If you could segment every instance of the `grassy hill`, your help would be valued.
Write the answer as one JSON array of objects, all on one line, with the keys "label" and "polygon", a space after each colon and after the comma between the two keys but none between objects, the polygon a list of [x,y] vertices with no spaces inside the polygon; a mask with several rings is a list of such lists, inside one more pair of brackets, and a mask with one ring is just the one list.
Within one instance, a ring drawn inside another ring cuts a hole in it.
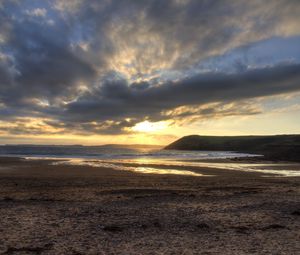
[{"label": "grassy hill", "polygon": [[264,155],[266,159],[278,160],[282,160],[295,161],[300,162],[300,135],[286,135],[264,136],[206,136],[193,135],[189,136],[185,136],[165,147],[165,149],[176,150],[200,150],[223,151],[232,151],[250,153],[256,153]]}]

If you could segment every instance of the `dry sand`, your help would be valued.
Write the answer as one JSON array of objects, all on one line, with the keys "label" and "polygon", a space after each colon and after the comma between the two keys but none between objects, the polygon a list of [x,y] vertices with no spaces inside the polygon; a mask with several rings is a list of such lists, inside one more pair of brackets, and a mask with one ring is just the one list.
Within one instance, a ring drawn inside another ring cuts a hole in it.
[{"label": "dry sand", "polygon": [[300,248],[300,177],[278,177],[271,175],[263,177],[258,173],[220,170],[216,169],[193,169],[199,173],[216,175],[212,177],[140,174],[131,172],[81,166],[50,165],[48,161],[37,160],[33,161],[9,158],[1,158],[0,166],[0,254],[211,254],[299,254]]}]

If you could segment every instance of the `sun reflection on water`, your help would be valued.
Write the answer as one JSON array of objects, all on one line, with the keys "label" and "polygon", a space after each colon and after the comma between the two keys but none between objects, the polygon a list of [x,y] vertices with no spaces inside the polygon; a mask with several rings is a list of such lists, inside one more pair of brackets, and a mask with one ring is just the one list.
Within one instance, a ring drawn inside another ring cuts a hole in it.
[{"label": "sun reflection on water", "polygon": [[139,162],[144,162],[139,164],[142,166],[127,166],[117,163],[109,162],[98,160],[90,160],[74,159],[70,159],[68,160],[59,161],[52,163],[57,165],[62,164],[80,165],[96,167],[103,167],[121,171],[129,171],[146,174],[159,174],[164,175],[168,174],[177,175],[201,176],[212,176],[210,175],[203,175],[203,174],[191,171],[173,169],[143,166],[143,163],[145,166],[147,162],[152,162],[147,159],[139,159]]},{"label": "sun reflection on water", "polygon": [[[145,158],[141,157],[136,159],[124,159],[102,160],[94,159],[96,160],[78,159],[70,159],[54,162],[54,164],[61,164],[82,165],[96,167],[103,167],[121,171],[129,171],[146,174],[164,174],[198,176],[212,176],[212,175],[201,174],[201,169],[205,168],[218,169],[233,171],[256,172],[277,176],[294,177],[300,176],[300,164],[280,164],[270,163],[266,164],[256,163],[223,163],[203,162],[183,161],[163,159]],[[189,167],[198,168],[200,170],[190,170]],[[175,169],[176,167],[186,168],[188,169]]]}]

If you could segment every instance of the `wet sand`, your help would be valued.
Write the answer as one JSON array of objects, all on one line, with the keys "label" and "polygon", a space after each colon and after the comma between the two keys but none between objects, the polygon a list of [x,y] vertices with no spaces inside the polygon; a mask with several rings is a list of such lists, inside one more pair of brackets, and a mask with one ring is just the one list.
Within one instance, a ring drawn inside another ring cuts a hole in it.
[{"label": "wet sand", "polygon": [[10,158],[1,158],[0,166],[0,254],[212,254],[298,254],[300,249],[300,177],[280,177],[263,173],[234,171],[206,168],[192,168],[198,173],[210,176],[160,175],[85,166],[67,165],[50,165],[51,161],[43,160],[26,160]]}]

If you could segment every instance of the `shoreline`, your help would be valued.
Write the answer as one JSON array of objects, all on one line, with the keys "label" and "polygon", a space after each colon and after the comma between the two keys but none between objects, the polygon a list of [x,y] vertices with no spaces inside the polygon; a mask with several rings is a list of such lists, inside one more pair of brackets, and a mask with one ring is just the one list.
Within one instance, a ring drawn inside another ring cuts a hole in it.
[{"label": "shoreline", "polygon": [[112,169],[73,165],[51,165],[49,160],[27,160],[7,158],[0,158],[0,233],[2,237],[0,241],[0,254],[35,254],[162,254],[296,254],[299,249],[300,207],[300,177],[279,177],[269,176],[265,177],[260,173],[201,168],[200,173],[214,173],[213,177],[146,174]]},{"label": "shoreline", "polygon": [[[10,158],[11,161],[17,160],[31,162],[40,162],[58,165],[67,166],[67,165],[92,167],[100,169],[104,168],[112,170],[135,172],[141,174],[181,175],[200,176],[206,177],[211,176],[221,176],[242,174],[245,175],[248,173],[257,173],[264,177],[300,177],[300,165],[298,162],[272,161],[256,157],[228,158],[202,159],[191,159],[187,160],[183,159],[160,159],[146,158],[114,159],[78,158],[46,158],[26,157],[22,158],[19,157],[15,158]],[[234,171],[237,173],[230,173],[227,171]]]}]

